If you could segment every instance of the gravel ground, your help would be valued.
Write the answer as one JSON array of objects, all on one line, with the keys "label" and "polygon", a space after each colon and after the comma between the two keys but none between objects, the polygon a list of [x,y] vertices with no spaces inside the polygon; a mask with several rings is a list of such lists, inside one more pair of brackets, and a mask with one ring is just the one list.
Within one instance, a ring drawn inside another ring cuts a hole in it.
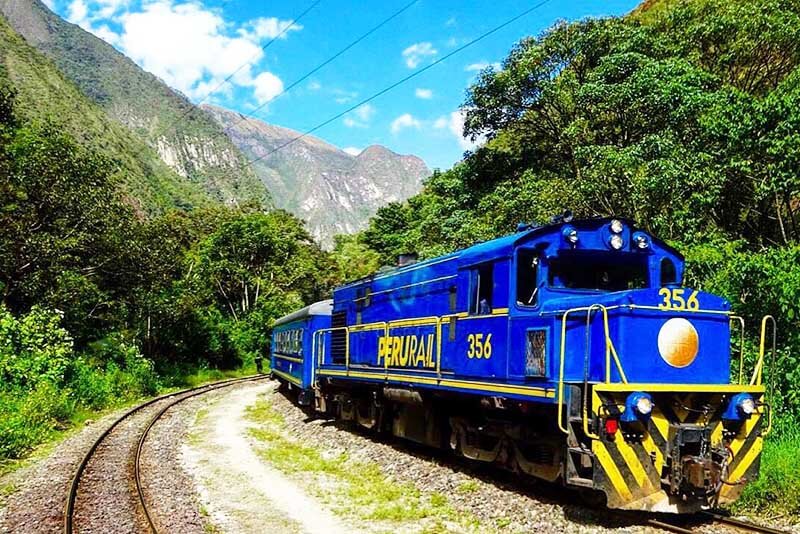
[{"label": "gravel ground", "polygon": [[262,461],[253,450],[253,441],[249,434],[250,423],[245,419],[246,409],[254,404],[261,394],[272,391],[275,385],[260,383],[238,389],[217,400],[208,403],[208,410],[199,412],[189,439],[184,446],[181,463],[192,475],[197,492],[214,530],[226,532],[300,532],[312,534],[340,534],[364,529],[345,524],[307,493],[303,488]]},{"label": "gravel ground", "polygon": [[147,532],[147,523],[140,506],[138,496],[133,479],[134,457],[140,434],[151,418],[172,399],[164,399],[132,415],[119,424],[100,445],[91,458],[81,478],[75,506],[74,523],[78,532],[96,533],[109,532],[128,533]]},{"label": "gravel ground", "polygon": [[0,532],[37,533],[61,532],[63,528],[63,511],[65,506],[67,490],[74,472],[86,451],[107,426],[126,410],[120,410],[108,414],[73,434],[59,444],[44,458],[35,460],[29,465],[4,476],[0,480],[0,487],[11,487],[15,490],[0,503]]}]

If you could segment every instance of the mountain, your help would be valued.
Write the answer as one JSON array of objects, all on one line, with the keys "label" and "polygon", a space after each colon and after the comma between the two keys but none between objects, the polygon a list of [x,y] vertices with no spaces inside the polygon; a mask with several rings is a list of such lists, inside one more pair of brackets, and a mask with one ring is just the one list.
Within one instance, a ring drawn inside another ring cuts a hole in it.
[{"label": "mountain", "polygon": [[[38,0],[0,0],[0,12],[14,29],[32,46],[51,59],[58,69],[90,99],[116,121],[129,129],[157,152],[163,162],[184,179],[199,185],[214,198],[226,202],[253,200],[268,202],[269,194],[250,168],[246,166],[242,154],[209,116],[156,77],[146,72],[112,46],[77,26],[64,21]],[[170,128],[178,119],[185,116],[177,128]]]},{"label": "mountain", "polygon": [[298,136],[298,132],[245,117],[235,112],[214,106],[204,105],[204,109],[227,131],[235,145],[250,159],[262,158],[253,165],[255,172],[271,192],[276,206],[288,210],[306,221],[309,231],[325,245],[330,246],[336,233],[351,233],[365,227],[370,216],[383,204],[408,198],[420,190],[423,179],[431,173],[420,158],[410,155],[399,155],[381,146],[371,146],[354,156],[313,136],[307,136],[273,154],[267,155],[277,147]]},{"label": "mountain", "polygon": [[67,80],[50,60],[33,48],[9,26],[4,18],[0,15],[0,84],[11,87],[16,93],[16,111],[24,121],[49,121],[70,134],[82,145],[110,159],[117,169],[126,198],[142,214],[153,213],[171,207],[187,208],[211,204],[215,201],[205,190],[187,178],[181,176],[164,164],[158,155],[125,127],[109,117],[104,111],[92,103],[74,84]]}]

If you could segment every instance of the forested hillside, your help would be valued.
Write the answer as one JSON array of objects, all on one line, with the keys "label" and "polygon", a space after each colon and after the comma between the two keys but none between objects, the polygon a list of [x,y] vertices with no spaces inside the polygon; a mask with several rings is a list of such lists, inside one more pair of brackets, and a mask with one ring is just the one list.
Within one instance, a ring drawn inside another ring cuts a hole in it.
[{"label": "forested hillside", "polygon": [[209,205],[213,200],[202,188],[188,179],[178,175],[163,163],[157,154],[140,141],[123,126],[110,119],[105,113],[94,105],[70,82],[61,74],[49,60],[32,48],[0,16],[0,79],[15,92],[15,112],[22,121],[50,121],[54,127],[65,130],[80,143],[109,158],[110,170],[121,178],[121,185],[129,202],[143,212],[180,205],[185,207]]},{"label": "forested hillside", "polygon": [[[0,372],[0,460],[20,456],[83,412],[117,405],[183,381],[186,374],[202,368],[234,368],[247,363],[267,345],[268,326],[274,318],[324,296],[337,274],[329,258],[312,240],[300,221],[283,211],[264,212],[259,204],[232,209],[217,204],[190,210],[170,210],[159,216],[144,219],[130,196],[138,183],[120,182],[130,175],[121,171],[115,130],[98,115],[89,115],[82,124],[77,114],[65,129],[59,121],[32,116],[24,86],[19,92],[4,68],[0,70]],[[73,128],[91,123],[93,119],[106,126],[104,138],[89,129],[89,140],[77,140]],[[56,76],[52,82],[70,95],[75,91]]]},{"label": "forested hillside", "polygon": [[[244,157],[218,125],[204,112],[153,75],[145,71],[109,44],[79,27],[63,20],[38,0],[0,0],[0,13],[25,40],[53,62],[60,72],[119,126],[129,129],[141,141],[146,142],[154,154],[173,171],[193,184],[216,200],[226,202],[268,201],[269,193],[246,163]],[[145,206],[151,211],[163,207],[157,204]],[[180,120],[178,127],[172,127]]]},{"label": "forested hillside", "polygon": [[751,497],[798,512],[800,503],[793,485],[800,482],[793,460],[800,445],[800,373],[797,355],[800,351],[800,226],[800,3],[795,0],[694,0],[648,2],[625,19],[602,19],[559,24],[543,34],[515,44],[498,71],[487,69],[467,91],[465,135],[487,141],[452,169],[430,177],[419,196],[381,208],[368,229],[355,240],[340,241],[340,250],[370,247],[388,264],[400,252],[419,251],[425,258],[514,231],[517,222],[543,222],[569,208],[578,216],[626,216],[675,245],[690,261],[687,285],[724,295],[746,319],[750,344],[755,340],[761,315],[770,313],[779,321],[780,364],[769,372],[779,391],[773,402],[782,436],[767,446],[763,479],[749,490]]}]

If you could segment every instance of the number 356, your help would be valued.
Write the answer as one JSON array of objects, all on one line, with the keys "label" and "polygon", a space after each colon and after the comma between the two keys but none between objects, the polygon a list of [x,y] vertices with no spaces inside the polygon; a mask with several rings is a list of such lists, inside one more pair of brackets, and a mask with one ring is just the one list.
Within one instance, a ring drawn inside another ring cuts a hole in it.
[{"label": "number 356", "polygon": [[476,334],[469,334],[468,337],[469,348],[467,354],[468,358],[490,358],[492,353],[492,347],[491,340],[492,334],[490,333],[484,337],[484,334],[480,333]]},{"label": "number 356", "polygon": [[683,310],[696,311],[701,307],[697,297],[698,291],[694,291],[687,297],[685,297],[685,289],[679,288],[672,289],[666,288],[661,288],[658,293],[664,300],[658,304],[658,308],[662,310]]}]

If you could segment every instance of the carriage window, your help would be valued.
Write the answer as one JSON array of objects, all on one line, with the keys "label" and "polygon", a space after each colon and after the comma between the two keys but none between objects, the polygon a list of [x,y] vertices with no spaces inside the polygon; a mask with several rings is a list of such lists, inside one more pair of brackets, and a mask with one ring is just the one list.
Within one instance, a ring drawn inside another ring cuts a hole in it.
[{"label": "carriage window", "polygon": [[492,268],[492,264],[487,264],[479,267],[473,271],[473,281],[470,308],[470,313],[474,315],[483,315],[490,314],[492,309],[493,275]]},{"label": "carriage window", "polygon": [[519,250],[517,258],[517,267],[516,294],[517,304],[525,306],[535,306],[537,303],[537,296],[538,290],[537,279],[539,259],[536,251],[532,250]]},{"label": "carriage window", "polygon": [[675,266],[671,259],[667,258],[663,258],[661,262],[660,276],[661,280],[661,286],[663,286],[677,283],[677,275]]}]

